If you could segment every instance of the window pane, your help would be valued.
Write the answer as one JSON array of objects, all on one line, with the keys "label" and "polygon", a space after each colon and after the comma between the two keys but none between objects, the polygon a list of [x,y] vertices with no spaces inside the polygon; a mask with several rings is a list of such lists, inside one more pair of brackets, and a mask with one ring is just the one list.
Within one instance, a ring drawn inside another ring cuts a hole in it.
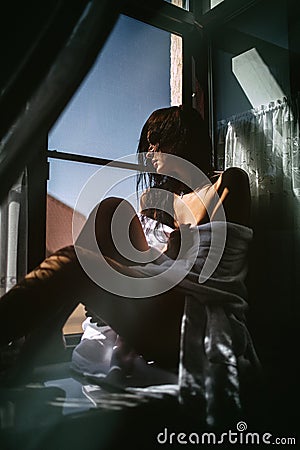
[{"label": "window pane", "polygon": [[186,10],[189,10],[189,0],[165,0],[166,2],[171,3],[176,6],[177,6]]},{"label": "window pane", "polygon": [[206,12],[211,9],[212,9],[224,1],[225,0],[208,0],[203,3],[204,7],[204,12]]},{"label": "window pane", "polygon": [[27,190],[27,177],[25,171],[10,189],[7,196],[0,205],[0,297],[12,288],[18,281],[24,277],[27,271]]},{"label": "window pane", "polygon": [[211,9],[213,8],[224,1],[225,0],[211,0],[210,3],[211,3],[210,7]]},{"label": "window pane", "polygon": [[[153,110],[162,107],[169,106],[171,102],[170,79],[174,60],[171,64],[171,33],[167,32],[125,16],[121,16],[93,67],[67,107],[61,115],[52,129],[49,136],[49,149],[55,149],[66,152],[107,158],[112,159],[134,153],[137,147],[139,133],[145,120]],[[177,99],[181,104],[181,87]],[[181,64],[182,53],[179,60],[176,64]],[[177,77],[181,78],[181,73],[177,73]]]},{"label": "window pane", "polygon": [[[48,182],[47,209],[46,244],[46,251],[47,256],[62,247],[73,244],[72,228],[73,212],[75,216],[74,225],[74,238],[76,238],[81,230],[91,210],[98,204],[101,199],[109,196],[126,197],[133,205],[136,209],[136,199],[135,188],[136,172],[132,170],[128,170],[108,167],[98,167],[93,165],[50,159],[50,178]],[[81,325],[85,318],[85,312],[83,306],[79,305],[67,321],[63,330],[65,334],[76,333],[82,332]],[[86,184],[90,179],[94,179],[100,185],[98,190],[94,189],[94,185]],[[82,201],[79,195],[84,187],[87,194]],[[79,196],[79,204],[76,210],[74,209],[76,205]]]},{"label": "window pane", "polygon": [[[48,255],[63,247],[73,243],[72,232],[72,225],[73,211],[76,210],[76,238],[89,214],[96,205],[104,198],[111,196],[126,198],[137,208],[135,191],[136,173],[134,170],[121,169],[106,166],[100,167],[93,165],[61,160],[50,159],[50,178],[48,182],[47,211],[46,246]],[[84,198],[81,194],[84,188]]]}]

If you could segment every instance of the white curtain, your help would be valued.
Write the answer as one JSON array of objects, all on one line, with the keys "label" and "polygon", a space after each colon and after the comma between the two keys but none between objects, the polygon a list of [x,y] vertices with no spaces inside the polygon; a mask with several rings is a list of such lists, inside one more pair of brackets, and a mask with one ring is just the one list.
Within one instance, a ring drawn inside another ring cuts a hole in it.
[{"label": "white curtain", "polygon": [[298,123],[295,117],[295,111],[285,98],[237,116],[228,119],[225,141],[225,167],[237,166],[246,170],[249,175],[252,195],[262,195],[283,192],[300,196],[299,141]]},{"label": "white curtain", "polygon": [[[245,169],[249,176],[252,198],[252,226],[254,230],[254,239],[249,260],[249,301],[251,305],[250,311],[253,319],[253,328],[268,359],[272,352],[277,355],[286,352],[292,339],[293,325],[299,311],[298,300],[300,285],[300,162],[299,137],[299,99],[289,100],[284,98],[271,103],[219,122],[217,157],[220,169],[235,166]],[[284,350],[284,343],[288,344]]]},{"label": "white curtain", "polygon": [[27,181],[26,172],[24,172],[15,184],[10,190],[5,201],[0,206],[0,297],[16,284],[16,282],[26,274],[27,262]]},{"label": "white curtain", "polygon": [[[300,224],[300,162],[299,139],[298,101],[290,102],[284,98],[271,103],[219,122],[218,137],[218,164],[224,168],[235,166],[244,169],[249,175],[252,198],[254,220],[259,220],[263,208],[269,208],[272,203],[282,201],[288,208],[288,216],[293,215],[294,227],[298,228]],[[282,221],[282,216],[277,218]]]}]

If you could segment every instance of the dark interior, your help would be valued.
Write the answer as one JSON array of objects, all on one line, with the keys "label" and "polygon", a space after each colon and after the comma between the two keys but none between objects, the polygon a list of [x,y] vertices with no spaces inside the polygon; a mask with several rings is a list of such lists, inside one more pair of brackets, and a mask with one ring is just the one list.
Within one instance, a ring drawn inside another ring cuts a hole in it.
[{"label": "dark interior", "polygon": [[[231,70],[231,59],[255,47],[287,98],[296,98],[300,89],[300,5],[298,0],[226,0],[209,11],[207,1],[190,1],[190,12],[162,0],[143,2],[132,0],[123,2],[75,0],[71,2],[57,1],[6,2],[2,7],[0,34],[2,61],[0,75],[1,90],[0,107],[1,114],[0,129],[0,202],[4,201],[10,188],[26,167],[28,184],[27,269],[32,269],[45,258],[46,222],[46,201],[49,154],[47,144],[48,132],[75,92],[101,50],[120,14],[124,15],[183,36],[183,102],[192,104],[192,66],[201,90],[200,100],[204,118],[212,136],[215,166],[219,170],[224,169],[224,148],[218,144],[218,123],[252,108],[251,104]],[[128,398],[107,392],[101,396],[101,408],[86,409],[86,399],[77,398],[82,379],[69,371],[70,354],[80,339],[80,335],[65,335],[66,349],[62,353],[59,338],[48,343],[48,350],[37,349],[31,380],[26,386],[0,387],[0,449],[48,449],[58,448],[107,449],[119,447],[125,443],[143,448],[156,448],[155,436],[166,427],[177,432],[191,430],[197,425],[197,418],[180,408],[172,396],[148,400],[139,396]],[[262,413],[259,406],[251,414],[257,431],[274,432],[279,436],[295,436],[298,382],[297,370],[299,305],[300,236],[294,231],[296,202],[287,206],[283,193],[271,199],[271,206],[265,210],[254,207],[252,221],[255,237],[250,253],[248,278],[249,304],[248,325],[264,370],[263,394],[267,412]],[[74,409],[68,415],[63,414],[65,391],[52,380],[73,378],[66,401],[73,402]],[[90,158],[90,164],[107,164],[104,159],[97,161]],[[14,415],[10,415],[9,408],[14,408]],[[9,423],[9,417],[14,417],[13,423]]]}]

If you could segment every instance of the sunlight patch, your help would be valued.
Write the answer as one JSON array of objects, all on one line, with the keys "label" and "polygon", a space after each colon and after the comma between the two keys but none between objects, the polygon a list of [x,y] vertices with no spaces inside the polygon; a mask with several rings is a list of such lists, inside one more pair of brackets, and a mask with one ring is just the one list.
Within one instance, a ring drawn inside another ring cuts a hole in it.
[{"label": "sunlight patch", "polygon": [[285,95],[266,64],[261,57],[255,48],[253,48],[233,58],[232,59],[232,70],[249,101],[254,108],[278,99],[284,97]]}]

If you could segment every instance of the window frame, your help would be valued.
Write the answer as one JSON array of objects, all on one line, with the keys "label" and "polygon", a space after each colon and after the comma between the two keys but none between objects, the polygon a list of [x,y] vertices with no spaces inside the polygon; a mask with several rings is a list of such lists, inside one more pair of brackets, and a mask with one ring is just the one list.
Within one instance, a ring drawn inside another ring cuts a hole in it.
[{"label": "window frame", "polygon": [[[195,16],[193,12],[182,9],[163,0],[160,0],[151,4],[145,4],[135,0],[131,0],[120,10],[120,14],[124,15],[147,24],[163,30],[181,36],[183,41],[183,102],[186,104],[192,104],[192,81],[190,60],[191,56],[188,50],[189,37],[194,29],[199,27],[195,21]],[[75,162],[84,163],[100,166],[104,166],[110,164],[119,168],[128,168],[134,170],[139,166],[133,164],[116,162],[112,164],[113,160],[106,158],[101,158],[80,154],[68,153],[58,150],[48,150],[48,147],[46,151],[47,165],[48,165],[49,158]]]},{"label": "window frame", "polygon": [[[194,13],[177,7],[162,0],[159,2],[154,2],[154,5],[147,5],[143,3],[132,0],[121,9],[120,14],[124,15],[144,23],[174,34],[181,36],[183,44],[183,67],[182,80],[183,84],[182,101],[187,104],[192,104],[192,83],[191,62],[190,41],[193,36],[194,39],[195,28],[200,40],[199,26],[195,22],[195,17]],[[44,220],[41,223],[39,234],[36,229],[35,232],[39,238],[39,250],[37,250],[37,243],[35,240],[35,249],[31,260],[40,259],[44,256],[46,248],[46,211],[47,181],[49,178],[49,159],[58,159],[63,161],[78,162],[82,164],[92,164],[100,167],[109,164],[119,168],[126,168],[136,170],[137,165],[118,161],[112,163],[111,159],[64,152],[59,150],[50,150],[45,146],[45,162],[44,167],[47,167],[47,176],[46,183],[39,189],[39,202],[44,204],[41,209]],[[65,336],[74,337],[77,333]],[[31,268],[35,265],[31,263]]]},{"label": "window frame", "polygon": [[[175,6],[162,0],[147,4],[135,0],[131,0],[121,8],[120,13],[121,14],[168,32],[181,36],[183,40],[183,103],[191,103],[191,80],[190,71],[185,70],[188,64],[185,55],[187,55],[185,41],[194,28],[196,23],[194,13]],[[47,159],[51,158],[91,164],[101,166],[109,164],[113,160],[106,158],[100,158],[78,154],[68,153],[61,151],[47,149],[46,153]],[[134,169],[137,167],[129,163],[126,168]],[[115,167],[124,167],[124,162],[119,166],[117,162]]]}]

